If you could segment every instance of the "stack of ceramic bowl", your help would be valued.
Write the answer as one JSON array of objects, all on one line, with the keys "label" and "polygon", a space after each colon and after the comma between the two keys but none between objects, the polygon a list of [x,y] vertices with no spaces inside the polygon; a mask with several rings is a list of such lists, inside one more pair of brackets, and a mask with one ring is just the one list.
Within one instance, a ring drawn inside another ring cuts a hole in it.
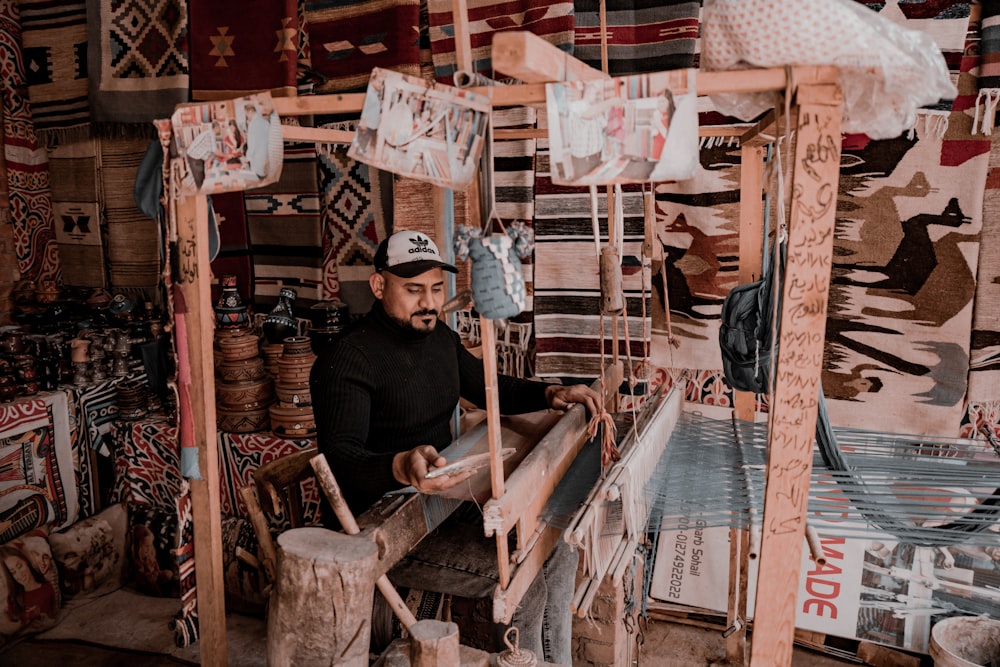
[{"label": "stack of ceramic bowl", "polygon": [[282,355],[284,348],[283,343],[271,343],[265,342],[261,345],[263,354],[265,370],[274,378],[278,378],[280,369],[279,368],[278,362]]},{"label": "stack of ceramic bowl", "polygon": [[146,382],[142,380],[121,380],[116,387],[116,393],[119,419],[130,421],[142,419],[147,414],[149,402]]},{"label": "stack of ceramic bowl", "polygon": [[309,388],[309,376],[316,357],[312,350],[310,337],[305,336],[293,336],[285,339],[283,352],[278,362],[279,372],[275,389],[278,399],[278,403],[270,407],[271,428],[273,433],[281,437],[294,438],[306,438],[315,436],[316,429]]},{"label": "stack of ceramic bowl", "polygon": [[265,430],[270,426],[268,408],[274,401],[274,381],[265,371],[263,358],[259,355],[259,337],[244,330],[218,329],[216,343],[218,350],[216,368],[216,408],[218,426],[221,431],[233,433],[244,433]]}]

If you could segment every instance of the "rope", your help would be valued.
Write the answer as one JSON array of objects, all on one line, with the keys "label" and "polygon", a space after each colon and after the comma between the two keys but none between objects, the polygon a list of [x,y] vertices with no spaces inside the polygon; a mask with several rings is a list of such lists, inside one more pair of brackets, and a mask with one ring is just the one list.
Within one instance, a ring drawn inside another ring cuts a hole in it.
[{"label": "rope", "polygon": [[500,652],[497,657],[497,667],[535,667],[538,663],[536,656],[531,650],[520,648],[518,646],[518,629],[515,627],[511,627],[505,632],[504,641],[508,649]]}]

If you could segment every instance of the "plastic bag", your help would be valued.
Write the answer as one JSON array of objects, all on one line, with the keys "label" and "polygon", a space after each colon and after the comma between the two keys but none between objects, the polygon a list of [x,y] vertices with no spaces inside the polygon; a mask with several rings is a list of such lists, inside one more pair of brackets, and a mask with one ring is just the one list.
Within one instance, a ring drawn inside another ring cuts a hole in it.
[{"label": "plastic bag", "polygon": [[[943,56],[934,41],[925,33],[905,28],[851,0],[705,0],[702,17],[702,67],[707,70],[727,70],[748,67],[776,67],[788,65],[834,65],[841,68],[840,84],[844,95],[842,131],[846,133],[863,133],[875,139],[895,138],[914,126],[917,108],[957,95]],[[746,120],[751,120],[773,106],[771,94],[759,93],[750,95],[732,94],[713,95],[712,100],[719,112]]]}]

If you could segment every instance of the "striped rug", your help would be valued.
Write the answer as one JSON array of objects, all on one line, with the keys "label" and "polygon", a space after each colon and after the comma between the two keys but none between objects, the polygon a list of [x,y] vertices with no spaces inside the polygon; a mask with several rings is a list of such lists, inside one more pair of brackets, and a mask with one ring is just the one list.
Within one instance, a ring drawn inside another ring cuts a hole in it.
[{"label": "striped rug", "polygon": [[[536,156],[535,216],[534,313],[536,349],[536,375],[546,378],[560,378],[566,381],[581,381],[595,378],[600,374],[602,351],[608,361],[614,352],[614,333],[610,318],[604,318],[606,327],[602,346],[600,308],[601,298],[598,271],[598,257],[592,230],[589,189],[555,186],[550,179],[547,140],[539,140]],[[625,346],[625,328],[619,317],[618,338],[618,353],[624,361],[630,351],[634,362],[643,360],[648,343],[649,317],[642,318],[642,295],[641,248],[644,238],[643,200],[639,185],[625,185],[624,189],[623,286],[625,291],[630,350]],[[603,194],[599,197],[600,234],[602,243],[607,243],[607,223],[606,200]]]},{"label": "striped rug", "polygon": [[58,243],[64,285],[78,287],[103,287],[107,286],[104,241],[105,227],[101,210],[102,195],[99,180],[98,158],[99,140],[87,139],[82,141],[62,144],[49,151],[49,170],[51,179],[56,239]]},{"label": "striped rug", "polygon": [[[467,5],[473,71],[495,78],[490,55],[493,36],[497,33],[514,30],[524,30],[533,33],[569,53],[573,53],[573,3],[563,0],[468,0]],[[430,37],[435,79],[440,82],[451,84],[453,75],[457,68],[453,6],[452,0],[427,0]]]},{"label": "striped rug", "polygon": [[137,208],[132,193],[137,171],[149,142],[145,139],[105,138],[100,140],[100,153],[102,188],[102,199],[108,231],[108,260],[110,285],[117,288],[155,288],[160,283],[159,224],[145,215]]},{"label": "striped rug", "polygon": [[[699,32],[699,18],[701,2],[688,0],[607,0],[606,5],[607,43],[610,75],[620,76],[674,69],[696,67],[696,49]],[[574,55],[595,69],[602,70],[599,0],[574,0],[575,18]]]},{"label": "striped rug", "polygon": [[287,144],[285,148],[285,161],[279,182],[245,193],[246,210],[253,261],[255,303],[257,312],[266,312],[277,303],[278,294],[282,287],[289,287],[297,291],[297,300],[293,308],[298,311],[322,299],[320,292],[323,262],[322,247],[322,232],[316,164],[316,147],[312,144]]}]

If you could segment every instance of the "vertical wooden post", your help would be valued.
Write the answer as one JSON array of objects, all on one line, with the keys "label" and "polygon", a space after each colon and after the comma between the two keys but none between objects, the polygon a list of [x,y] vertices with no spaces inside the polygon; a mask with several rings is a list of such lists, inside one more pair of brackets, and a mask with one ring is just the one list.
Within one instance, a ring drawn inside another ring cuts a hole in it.
[{"label": "vertical wooden post", "polygon": [[775,386],[771,404],[762,542],[750,663],[752,667],[771,667],[791,664],[798,588],[807,509],[830,280],[841,146],[841,92],[835,84],[798,86],[797,95],[798,114],[792,180],[792,194],[787,247],[787,266],[782,287],[783,302],[780,317],[779,349],[775,372]]},{"label": "vertical wooden post", "polygon": [[[741,147],[739,252],[739,284],[746,284],[760,278],[762,263],[761,250],[764,231],[762,197],[765,148],[757,143],[744,143]],[[730,538],[729,601],[727,607],[727,627],[731,633],[727,638],[726,644],[727,658],[731,664],[744,664],[746,657],[746,620],[748,571],[748,536],[744,530],[730,529]],[[739,420],[754,421],[756,397],[752,392],[734,391],[734,413]]]},{"label": "vertical wooden post", "polygon": [[186,302],[187,351],[191,375],[190,395],[193,412],[194,437],[198,450],[198,461],[201,479],[190,479],[193,519],[199,636],[201,664],[207,666],[223,666],[227,664],[227,656],[221,524],[221,505],[215,404],[214,363],[212,347],[214,321],[208,272],[210,264],[208,256],[208,216],[207,201],[204,194],[180,198],[177,207],[177,240],[179,259],[179,273],[175,280]]}]

